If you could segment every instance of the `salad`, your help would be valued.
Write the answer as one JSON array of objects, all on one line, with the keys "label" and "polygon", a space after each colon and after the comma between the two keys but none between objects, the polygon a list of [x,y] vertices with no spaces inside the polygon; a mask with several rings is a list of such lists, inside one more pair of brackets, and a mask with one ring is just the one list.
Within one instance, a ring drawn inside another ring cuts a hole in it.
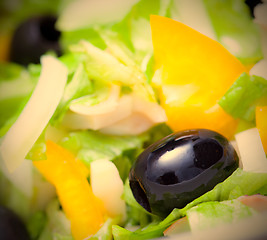
[{"label": "salad", "polygon": [[[266,44],[267,28],[266,13],[267,3],[263,1],[251,12],[246,2],[241,0],[207,0],[197,1],[167,0],[95,1],[83,0],[73,1],[61,0],[52,4],[41,3],[37,9],[34,1],[22,1],[27,11],[18,10],[11,16],[0,18],[2,46],[9,46],[9,52],[1,53],[0,91],[0,239],[48,240],[125,239],[152,239],[166,237],[172,239],[247,239],[267,236],[265,224],[267,217],[267,59]],[[25,23],[17,31],[15,25],[21,21]],[[56,28],[46,32],[48,22]],[[33,18],[24,22],[30,14]],[[10,24],[2,25],[11,19]]]}]

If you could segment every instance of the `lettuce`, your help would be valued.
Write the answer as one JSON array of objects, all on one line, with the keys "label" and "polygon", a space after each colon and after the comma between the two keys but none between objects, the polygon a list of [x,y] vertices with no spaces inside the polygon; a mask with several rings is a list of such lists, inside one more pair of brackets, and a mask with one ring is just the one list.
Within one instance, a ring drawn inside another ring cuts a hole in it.
[{"label": "lettuce", "polygon": [[[160,221],[158,220],[153,222],[145,227],[132,232],[118,226],[113,226],[113,233],[115,239],[149,239],[153,237],[159,237],[163,235],[163,231],[168,227],[175,221],[186,215],[192,211],[193,213],[195,207],[197,207],[204,203],[208,205],[201,205],[204,207],[201,209],[207,209],[209,205],[216,206],[216,202],[223,203],[223,201],[234,200],[241,196],[246,195],[251,195],[258,194],[267,195],[267,173],[258,173],[246,172],[238,168],[234,173],[223,182],[215,186],[215,188],[188,204],[182,209],[174,209],[164,220]],[[251,211],[244,207],[244,211],[239,208],[240,204],[233,204],[228,210],[234,214],[238,213],[239,218],[250,216]],[[218,205],[218,208],[215,210],[218,218],[222,218],[225,212],[225,211],[219,209],[224,205]],[[227,218],[225,222],[230,222],[227,219],[229,215],[225,217]],[[209,215],[210,211],[205,214]],[[230,215],[230,220],[233,218]]]},{"label": "lettuce", "polygon": [[90,236],[90,240],[96,240],[100,239],[105,240],[111,240],[113,239],[112,232],[112,227],[113,225],[118,223],[120,221],[116,218],[108,218],[103,225],[96,234],[91,237]]},{"label": "lettuce", "polygon": [[114,162],[118,169],[121,177],[124,181],[128,177],[128,173],[134,159],[137,153],[142,150],[143,142],[147,140],[147,136],[116,136],[106,135],[96,131],[80,131],[71,133],[61,141],[61,145],[65,148],[73,152],[77,157],[79,159],[85,163],[85,165],[89,167],[91,162],[100,159],[104,159],[109,160]]},{"label": "lettuce", "polygon": [[104,50],[107,46],[105,42],[102,38],[100,34],[97,30],[90,28],[87,28],[83,29],[79,29],[71,31],[63,31],[60,39],[60,43],[65,52],[68,52],[69,50],[69,46],[70,46],[77,43],[78,42],[82,39],[89,41],[95,46],[99,48]]},{"label": "lettuce", "polygon": [[[3,127],[8,119],[13,123],[16,118],[22,110],[28,100],[33,89],[35,85],[35,81],[33,81],[30,75],[27,70],[19,65],[12,63],[1,63],[0,66],[0,128]],[[2,130],[0,136],[2,136],[7,130]],[[8,126],[4,128],[9,128]],[[10,119],[13,118],[13,120]]]},{"label": "lettuce", "polygon": [[250,76],[244,72],[233,84],[230,88],[220,100],[219,105],[229,114],[236,118],[242,119],[242,120],[250,122],[254,122],[255,118],[255,108],[262,100],[262,99],[267,97],[267,82],[264,78],[256,76]]},{"label": "lettuce", "polygon": [[216,227],[224,224],[235,223],[241,220],[252,216],[257,214],[255,210],[241,203],[239,200],[235,199],[236,200],[230,200],[218,202],[217,201],[209,202],[205,202],[198,205],[188,210],[186,214],[192,231],[196,231],[203,230]]},{"label": "lettuce", "polygon": [[83,63],[80,63],[77,68],[73,74],[69,74],[69,80],[65,88],[63,96],[50,122],[53,124],[59,123],[62,119],[69,108],[71,101],[82,96],[92,93],[93,89],[92,83],[87,74]]},{"label": "lettuce", "polygon": [[[86,26],[70,30],[66,30],[62,29],[62,34],[61,43],[66,51],[70,45],[81,39],[89,41],[95,46],[103,50],[107,48],[108,44],[106,40],[107,35],[126,46],[133,54],[134,61],[141,67],[144,72],[150,71],[149,67],[150,60],[153,56],[153,51],[150,28],[149,19],[151,14],[164,16],[179,20],[180,16],[179,12],[188,11],[186,19],[191,23],[194,19],[194,9],[183,9],[183,5],[173,0],[139,0],[127,11],[122,19],[115,21],[110,21],[103,23],[92,23],[88,22],[87,27]],[[215,38],[244,64],[247,65],[253,64],[263,57],[262,52],[260,38],[260,33],[258,28],[252,20],[248,7],[243,1],[235,0],[229,0],[225,1],[219,0],[203,0],[203,5],[204,9],[207,13],[207,19],[211,24],[211,31],[215,31]],[[60,23],[64,19],[59,19]],[[176,11],[173,10],[175,7]]]},{"label": "lettuce", "polygon": [[255,63],[263,57],[261,46],[260,33],[258,28],[252,20],[248,6],[243,1],[237,0],[203,0],[205,4],[207,10],[212,24],[217,37],[217,40],[227,49],[240,60],[243,64],[247,65]]},{"label": "lettuce", "polygon": [[45,213],[41,211],[37,211],[31,216],[27,223],[27,228],[32,240],[37,240],[43,229],[46,223],[47,219]]},{"label": "lettuce", "polygon": [[73,238],[71,234],[70,222],[67,218],[64,213],[60,208],[60,205],[57,199],[53,199],[48,205],[45,212],[46,214],[47,221],[45,226],[40,234],[38,238],[38,240],[52,240],[56,239],[61,240],[73,240]]}]

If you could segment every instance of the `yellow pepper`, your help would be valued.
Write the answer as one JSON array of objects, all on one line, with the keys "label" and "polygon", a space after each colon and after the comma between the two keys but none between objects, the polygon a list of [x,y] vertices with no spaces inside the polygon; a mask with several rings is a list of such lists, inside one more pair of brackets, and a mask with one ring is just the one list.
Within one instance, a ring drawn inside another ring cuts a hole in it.
[{"label": "yellow pepper", "polygon": [[88,182],[86,177],[86,173],[79,163],[72,154],[62,147],[51,141],[47,141],[46,145],[47,147],[47,160],[35,161],[34,164],[48,181],[52,183],[55,187],[61,204],[68,219],[70,220],[72,233],[75,240],[82,240],[96,233],[104,222],[104,212],[103,203],[94,196],[91,187]]},{"label": "yellow pepper", "polygon": [[242,64],[219,43],[213,40],[193,29],[179,22],[165,17],[157,16],[151,16],[151,21],[152,38],[156,65],[156,69],[161,69],[161,77],[160,96],[161,104],[165,110],[168,118],[167,123],[174,131],[193,128],[207,128],[218,132],[229,138],[233,136],[238,122],[225,112],[217,103],[241,73],[248,71]]},{"label": "yellow pepper", "polygon": [[2,33],[0,33],[0,62],[3,62],[8,61],[8,56],[10,44],[10,37],[11,39],[10,35]]},{"label": "yellow pepper", "polygon": [[264,150],[267,155],[267,106],[257,106],[256,109],[256,127],[258,128],[260,135]]}]

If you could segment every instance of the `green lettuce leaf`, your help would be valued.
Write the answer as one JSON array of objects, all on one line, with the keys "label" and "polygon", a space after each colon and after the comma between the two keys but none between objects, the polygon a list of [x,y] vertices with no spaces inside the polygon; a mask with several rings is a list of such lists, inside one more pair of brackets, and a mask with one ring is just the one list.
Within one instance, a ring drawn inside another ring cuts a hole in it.
[{"label": "green lettuce leaf", "polygon": [[63,31],[61,36],[60,39],[60,44],[65,52],[68,52],[69,50],[69,46],[70,46],[77,43],[78,42],[82,39],[89,41],[95,46],[99,48],[104,50],[107,46],[105,42],[100,35],[98,30],[96,30],[90,27],[91,28],[76,29],[78,30],[68,31]]},{"label": "green lettuce leaf", "polygon": [[223,224],[227,224],[234,223],[241,220],[252,216],[257,214],[255,210],[241,203],[239,200],[235,199],[236,200],[230,200],[218,202],[217,201],[209,202],[205,202],[198,205],[188,210],[186,213],[192,231],[196,231],[208,229],[219,226]]},{"label": "green lettuce leaf", "polygon": [[224,46],[244,64],[251,64],[255,63],[263,57],[261,47],[260,33],[258,28],[252,20],[248,6],[243,1],[237,0],[204,0],[205,5],[218,40]]},{"label": "green lettuce leaf", "polygon": [[[153,48],[150,27],[150,15],[152,14],[166,16],[170,16],[169,12],[172,5],[172,0],[140,0],[135,3],[129,11],[125,13],[125,17],[116,22],[99,23],[93,24],[88,23],[88,27],[79,28],[69,31],[62,30],[61,43],[65,51],[69,51],[69,47],[82,39],[88,41],[97,48],[103,50],[112,48],[111,44],[111,40],[119,46],[124,48],[127,52],[131,52],[131,61],[134,61],[147,75],[150,79],[152,76],[152,68]],[[63,20],[60,18],[59,23]]]},{"label": "green lettuce leaf", "polygon": [[[258,194],[267,195],[267,173],[260,173],[246,172],[238,168],[234,173],[223,182],[217,185],[216,185],[214,189],[204,194],[200,197],[188,204],[182,209],[175,209],[162,221],[156,221],[145,227],[132,232],[118,226],[113,226],[113,233],[115,239],[148,239],[162,236],[164,230],[168,227],[176,220],[182,217],[187,215],[187,212],[194,207],[199,205],[203,203],[209,203],[220,202],[229,200],[233,200],[241,196]],[[221,212],[222,218],[224,213],[222,210]],[[243,215],[241,211],[240,216]],[[249,215],[248,213],[243,216]]]},{"label": "green lettuce leaf", "polygon": [[260,173],[246,172],[238,168],[234,173],[223,182],[215,186],[215,188],[196,199],[190,203],[183,209],[181,211],[182,214],[185,214],[186,211],[192,207],[197,205],[203,202],[217,201],[232,200],[244,195],[249,195],[258,194],[267,195],[267,173]]},{"label": "green lettuce leaf", "polygon": [[126,16],[123,20],[117,23],[112,26],[112,31],[117,32],[118,36],[126,45],[130,49],[135,53],[135,57],[140,64],[141,64],[143,60],[146,55],[153,55],[153,48],[151,35],[150,24],[150,14],[157,15],[168,16],[168,9],[171,1],[161,0],[140,0],[133,6],[131,10]]},{"label": "green lettuce leaf", "polygon": [[105,81],[110,82],[115,82],[121,83],[125,85],[130,85],[145,82],[145,77],[143,73],[138,69],[132,66],[128,66],[119,61],[116,57],[109,53],[95,46],[89,42],[82,40],[76,45],[71,46],[71,51],[74,53],[83,53],[86,57],[85,62],[85,67],[87,71],[89,77],[95,80]]},{"label": "green lettuce leaf", "polygon": [[124,227],[126,228],[130,228],[134,226],[143,227],[147,226],[149,223],[155,220],[159,220],[157,219],[159,218],[153,215],[148,212],[138,204],[133,195],[129,185],[129,181],[128,178],[125,182],[123,195],[122,198],[125,201],[127,205],[127,218]]},{"label": "green lettuce leaf", "polygon": [[91,237],[90,236],[90,240],[99,240],[97,239],[106,240],[111,240],[113,239],[112,232],[112,227],[113,225],[118,223],[119,221],[119,219],[117,218],[108,218],[103,225],[96,234]]},{"label": "green lettuce leaf", "polygon": [[45,213],[42,211],[37,211],[31,216],[27,223],[27,228],[32,240],[37,240],[39,237],[47,221],[47,219]]},{"label": "green lettuce leaf", "polygon": [[262,99],[267,97],[267,80],[261,77],[255,76],[250,76],[244,72],[233,84],[230,88],[220,100],[219,103],[224,110],[235,118],[238,118],[252,123],[255,119],[255,107],[259,104]]},{"label": "green lettuce leaf", "polygon": [[77,157],[79,159],[85,163],[85,165],[89,167],[91,162],[100,159],[104,159],[109,160],[114,162],[118,169],[121,177],[124,181],[128,176],[129,170],[135,157],[143,148],[143,144],[147,139],[147,135],[141,136],[118,136],[106,135],[96,131],[87,130],[89,131],[80,131],[71,133],[61,141],[61,145],[65,148],[73,152]]},{"label": "green lettuce leaf", "polygon": [[70,221],[67,218],[61,208],[58,200],[54,198],[48,205],[46,209],[46,213],[47,221],[45,226],[43,230],[38,238],[38,240],[52,240],[56,239],[61,240],[74,240],[71,233]]},{"label": "green lettuce leaf", "polygon": [[63,96],[54,114],[52,119],[49,121],[53,124],[55,124],[60,123],[68,109],[71,102],[73,100],[82,96],[92,93],[93,90],[92,83],[88,77],[88,76],[85,70],[83,63],[80,63],[77,68],[73,74],[70,74],[69,80],[65,88]]},{"label": "green lettuce leaf", "polygon": [[[19,65],[12,63],[1,63],[0,66],[0,128],[6,124],[9,125],[5,127],[5,130],[2,130],[0,136],[4,135],[6,131],[15,120],[24,107],[29,98],[32,91],[36,83],[32,79],[27,70]],[[6,122],[10,119],[11,122],[9,123]]]}]

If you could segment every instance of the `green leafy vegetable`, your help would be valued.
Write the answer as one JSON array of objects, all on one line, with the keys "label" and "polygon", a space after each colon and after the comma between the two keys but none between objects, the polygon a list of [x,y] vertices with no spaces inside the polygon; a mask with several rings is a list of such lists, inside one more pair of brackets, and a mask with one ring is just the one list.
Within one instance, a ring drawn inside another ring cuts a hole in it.
[{"label": "green leafy vegetable", "polygon": [[113,239],[112,232],[112,227],[113,225],[118,223],[120,221],[116,218],[112,219],[113,218],[108,218],[100,229],[94,236],[90,237],[91,240],[96,240],[100,239],[105,240],[111,240]]},{"label": "green leafy vegetable", "polygon": [[57,199],[53,199],[48,205],[45,213],[46,213],[47,220],[46,225],[40,235],[38,239],[41,240],[50,240],[54,239],[69,240],[73,240],[73,238],[71,234],[70,222],[67,218],[64,213],[60,208],[60,207],[59,203]]},{"label": "green leafy vegetable", "polygon": [[237,0],[204,0],[205,5],[209,15],[215,32],[217,36],[218,41],[223,45],[244,64],[251,64],[255,63],[263,57],[261,49],[260,34],[259,30],[255,23],[252,21],[252,17],[250,14],[248,6],[243,1]]},{"label": "green leafy vegetable", "polygon": [[211,202],[205,202],[198,205],[188,210],[186,214],[189,222],[191,230],[194,231],[203,230],[219,226],[223,224],[236,223],[236,222],[245,218],[253,216],[256,212],[252,209],[241,203],[239,200],[235,199],[236,200],[230,200],[218,202],[217,201]]},{"label": "green leafy vegetable", "polygon": [[240,76],[220,100],[219,103],[222,108],[228,113],[234,117],[250,122],[253,122],[255,119],[255,108],[258,103],[263,99],[261,98],[267,97],[267,81],[261,77],[255,76],[250,76],[244,72]]},{"label": "green leafy vegetable", "polygon": [[91,80],[89,79],[84,67],[83,63],[80,63],[67,84],[62,98],[55,112],[51,121],[52,124],[60,123],[68,109],[70,104],[72,100],[88,94],[92,92],[93,89]]},{"label": "green leafy vegetable", "polygon": [[147,139],[147,136],[116,136],[106,135],[99,132],[93,131],[81,131],[70,133],[67,137],[62,140],[61,145],[65,148],[71,151],[76,154],[78,159],[82,160],[89,168],[90,162],[100,159],[104,159],[109,160],[114,162],[118,169],[121,177],[124,181],[128,176],[129,170],[136,155],[141,150],[143,146],[143,142]]},{"label": "green leafy vegetable", "polygon": [[[267,173],[259,173],[245,172],[238,168],[232,175],[223,182],[215,186],[215,188],[196,199],[190,203],[182,209],[175,209],[162,221],[156,221],[151,224],[132,232],[118,226],[113,226],[113,232],[115,239],[149,239],[153,237],[159,237],[163,235],[163,231],[175,221],[182,217],[187,215],[188,211],[190,213],[191,209],[194,207],[204,203],[212,205],[216,205],[215,201],[216,202],[221,202],[229,200],[233,200],[241,196],[246,195],[251,195],[258,194],[267,195]],[[242,217],[249,216],[251,210],[244,208],[245,211],[242,210],[238,216]],[[239,211],[233,204],[231,210],[235,211]],[[203,209],[207,207],[209,205],[203,205]],[[239,204],[235,205],[239,207]],[[224,205],[218,205],[220,207]],[[207,215],[209,214],[207,211]]]},{"label": "green leafy vegetable", "polygon": [[8,119],[12,118],[16,118],[15,114],[17,117],[24,107],[35,85],[35,83],[31,78],[28,72],[22,67],[16,64],[12,63],[1,63],[0,66],[0,128],[5,124]]},{"label": "green leafy vegetable", "polygon": [[32,240],[37,240],[46,223],[47,219],[43,211],[37,211],[32,215],[27,223],[27,228]]},{"label": "green leafy vegetable", "polygon": [[78,45],[72,46],[71,50],[74,52],[83,52],[86,56],[85,66],[88,74],[90,78],[97,80],[105,81],[110,82],[117,82],[122,83],[125,85],[130,85],[136,83],[141,83],[145,81],[144,75],[139,71],[131,66],[127,66],[123,64],[115,57],[113,55],[98,48],[86,41],[81,41]]}]

